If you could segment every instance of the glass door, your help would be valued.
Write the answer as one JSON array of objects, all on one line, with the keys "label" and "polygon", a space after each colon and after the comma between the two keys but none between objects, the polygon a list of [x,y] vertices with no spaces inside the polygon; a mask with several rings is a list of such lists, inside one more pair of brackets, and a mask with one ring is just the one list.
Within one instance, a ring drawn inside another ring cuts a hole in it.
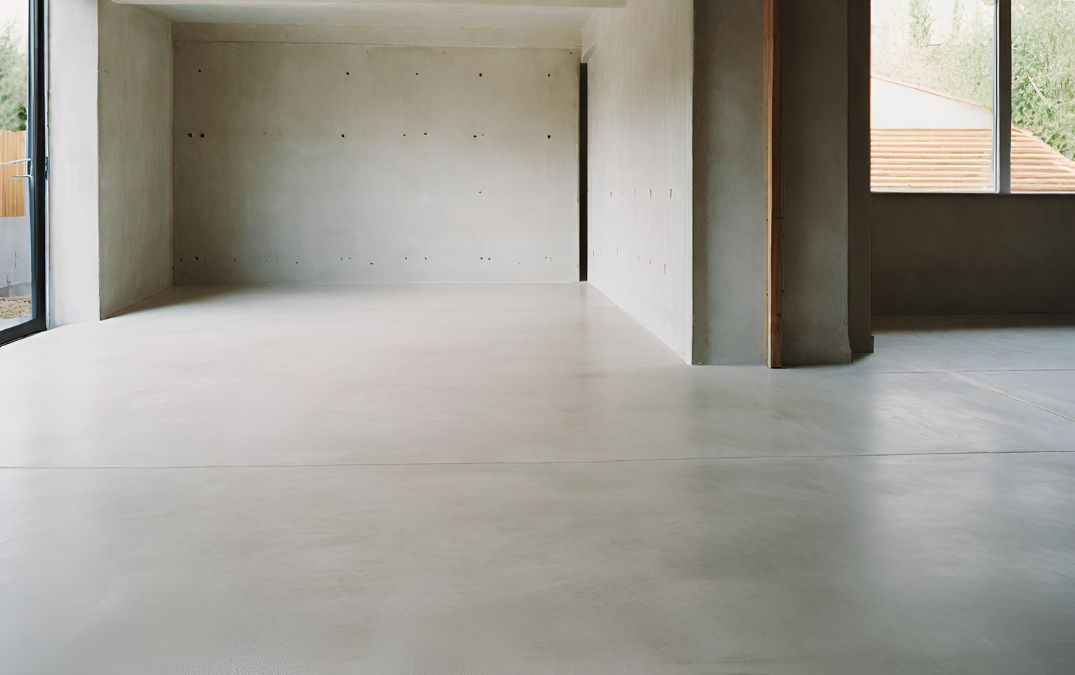
[{"label": "glass door", "polygon": [[45,276],[44,195],[45,183],[44,84],[44,0],[0,0],[0,345],[45,328]]}]

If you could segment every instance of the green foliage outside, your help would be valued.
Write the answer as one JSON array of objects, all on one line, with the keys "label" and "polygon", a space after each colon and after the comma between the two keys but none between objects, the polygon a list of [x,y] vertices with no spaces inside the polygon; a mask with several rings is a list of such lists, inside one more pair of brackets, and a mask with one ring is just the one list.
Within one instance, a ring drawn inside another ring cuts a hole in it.
[{"label": "green foliage outside", "polygon": [[1016,0],[1013,4],[1013,90],[1012,109],[1013,124],[1032,133],[1069,158],[1075,159],[1075,0]]},{"label": "green foliage outside", "polygon": [[27,60],[25,49],[15,36],[14,25],[9,23],[0,30],[0,129],[13,130],[26,130],[26,110],[28,81]]},{"label": "green foliage outside", "polygon": [[[952,0],[950,16],[940,16],[932,0],[874,0],[875,23],[873,69],[875,74],[897,81],[930,89],[992,108],[993,68],[993,20],[995,0]],[[1028,131],[1070,158],[1075,159],[1075,0],[1012,0],[1013,44],[1012,124]]]}]

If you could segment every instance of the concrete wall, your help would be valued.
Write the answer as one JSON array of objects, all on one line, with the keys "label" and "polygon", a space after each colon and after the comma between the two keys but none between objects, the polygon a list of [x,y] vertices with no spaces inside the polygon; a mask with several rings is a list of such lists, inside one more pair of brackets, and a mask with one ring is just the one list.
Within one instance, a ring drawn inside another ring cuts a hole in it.
[{"label": "concrete wall", "polygon": [[693,0],[630,0],[626,9],[597,12],[584,30],[584,50],[589,66],[589,281],[689,362],[692,351],[692,176]]},{"label": "concrete wall", "polygon": [[878,315],[919,315],[1075,312],[1075,195],[941,195],[873,194],[872,203],[874,312]]},{"label": "concrete wall", "polygon": [[98,215],[98,139],[97,110],[98,90],[98,0],[50,0],[49,113],[49,324],[53,326],[100,319]]},{"label": "concrete wall", "polygon": [[764,362],[766,261],[764,70],[762,40],[763,30],[763,6],[759,0],[696,0],[694,4],[694,32],[695,36],[693,137],[694,149],[694,361],[698,363],[757,364]]},{"label": "concrete wall", "polygon": [[0,298],[19,295],[29,295],[32,276],[31,239],[31,229],[29,215],[19,216],[0,217]]},{"label": "concrete wall", "polygon": [[[264,28],[254,41],[213,41],[186,26],[175,46],[175,263],[177,284],[261,283],[570,282],[578,280],[577,131],[578,50],[382,46],[342,42],[347,34],[302,29],[294,27]],[[275,31],[275,40],[266,42],[265,31]]]},{"label": "concrete wall", "polygon": [[49,16],[49,250],[49,326],[98,320],[171,285],[171,24],[138,8],[117,6],[107,0],[52,0]]},{"label": "concrete wall", "polygon": [[870,181],[870,145],[869,138],[870,116],[870,2],[848,2],[848,185],[849,195],[848,224],[848,325],[850,348],[857,353],[869,353],[873,351],[871,282]]},{"label": "concrete wall", "polygon": [[789,365],[847,362],[850,358],[848,327],[848,208],[848,0],[820,0],[784,3],[783,51],[783,126],[785,184],[783,345],[785,362]]},{"label": "concrete wall", "polygon": [[99,12],[100,44],[98,118],[100,139],[99,173],[100,189],[100,274],[101,314],[102,318],[171,286],[172,272],[172,43],[170,22],[141,9],[101,0]]}]

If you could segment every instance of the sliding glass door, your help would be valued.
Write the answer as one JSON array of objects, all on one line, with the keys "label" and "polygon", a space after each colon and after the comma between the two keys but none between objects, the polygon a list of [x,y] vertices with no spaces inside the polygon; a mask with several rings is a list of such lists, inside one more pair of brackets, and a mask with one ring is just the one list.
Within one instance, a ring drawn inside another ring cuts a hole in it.
[{"label": "sliding glass door", "polygon": [[44,0],[0,0],[0,345],[45,328],[45,168],[44,79]]}]

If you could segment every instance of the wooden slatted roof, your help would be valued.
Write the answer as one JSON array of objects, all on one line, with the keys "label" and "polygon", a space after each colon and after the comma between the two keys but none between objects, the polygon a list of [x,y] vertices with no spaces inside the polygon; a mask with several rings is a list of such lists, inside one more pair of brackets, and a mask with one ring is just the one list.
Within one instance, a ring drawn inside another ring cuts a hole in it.
[{"label": "wooden slatted roof", "polygon": [[[872,129],[872,187],[876,190],[956,191],[992,191],[992,131],[988,129],[897,129]],[[1013,127],[1012,132],[1012,191],[1019,192],[1075,191],[1075,163],[1028,132]]]}]

